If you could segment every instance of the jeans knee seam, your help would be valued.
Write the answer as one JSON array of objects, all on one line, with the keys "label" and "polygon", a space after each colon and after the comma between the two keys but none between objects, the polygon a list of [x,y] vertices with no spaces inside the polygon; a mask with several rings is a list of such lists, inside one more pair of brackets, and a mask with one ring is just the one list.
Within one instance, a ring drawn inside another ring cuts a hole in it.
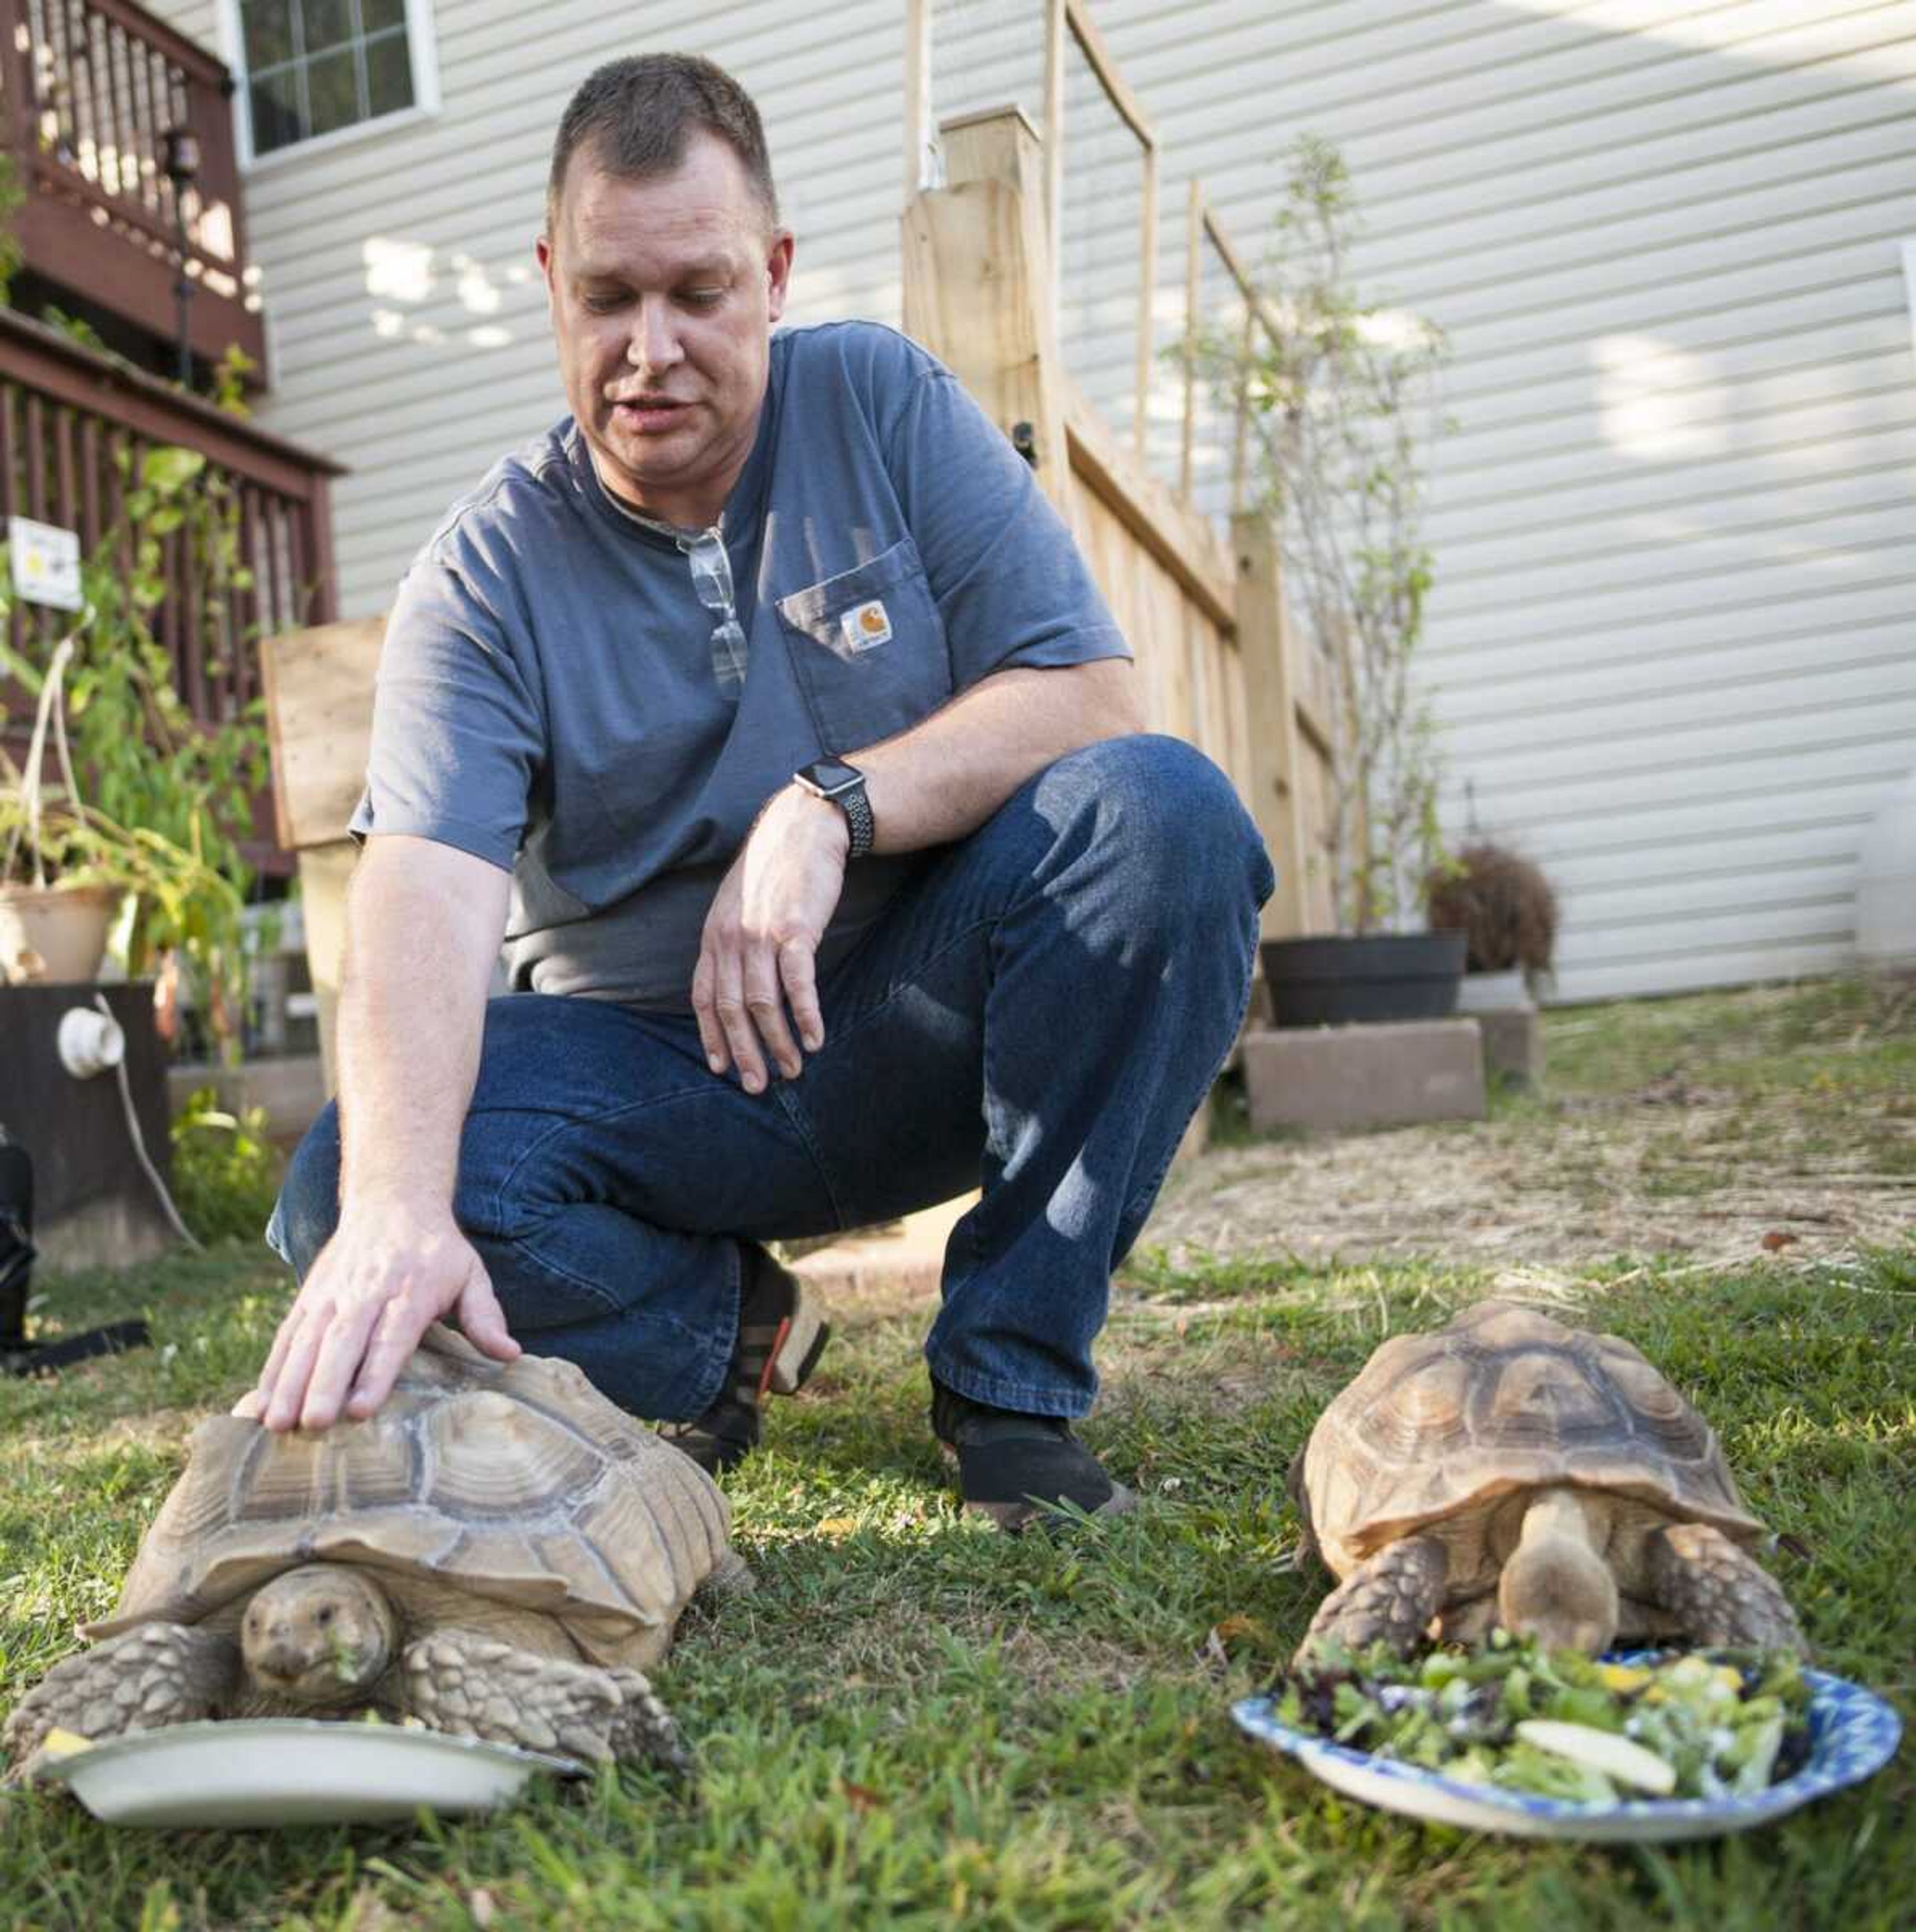
[{"label": "jeans knee seam", "polygon": [[544,1133],[525,1148],[496,1185],[492,1204],[496,1216],[504,1224],[506,1196],[526,1164],[554,1142],[566,1134],[583,1128],[603,1126],[622,1118],[700,1094],[701,1088],[687,1088],[593,1112],[564,1115]]},{"label": "jeans knee seam", "polygon": [[[980,931],[995,927],[1003,915],[1000,914],[979,918],[952,936],[947,943],[916,965],[916,971],[922,975],[928,973]],[[885,1012],[904,992],[911,989],[915,982],[903,978],[888,986],[883,996],[862,1015],[837,1035],[839,1040],[849,1040]]]},{"label": "jeans knee seam", "polygon": [[835,1225],[841,1232],[847,1225],[839,1190],[834,1186],[832,1174],[809,1122],[787,1082],[775,1086],[772,1094],[805,1146],[825,1192]]}]

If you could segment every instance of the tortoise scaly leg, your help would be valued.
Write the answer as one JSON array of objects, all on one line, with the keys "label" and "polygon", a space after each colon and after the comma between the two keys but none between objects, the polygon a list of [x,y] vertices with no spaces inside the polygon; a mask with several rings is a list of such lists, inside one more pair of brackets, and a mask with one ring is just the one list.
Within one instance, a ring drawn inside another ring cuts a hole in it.
[{"label": "tortoise scaly leg", "polygon": [[1328,1642],[1354,1651],[1382,1640],[1401,1654],[1408,1654],[1420,1641],[1441,1606],[1447,1558],[1444,1545],[1435,1538],[1411,1538],[1391,1543],[1358,1567],[1321,1605],[1296,1654],[1298,1663]]},{"label": "tortoise scaly leg", "polygon": [[673,1719],[654,1692],[648,1679],[637,1670],[616,1667],[607,1672],[619,1688],[622,1702],[611,1732],[612,1754],[620,1761],[647,1756],[675,1775],[688,1774],[691,1763]]},{"label": "tortoise scaly leg", "polygon": [[712,1571],[694,1589],[694,1599],[707,1614],[715,1612],[720,1604],[733,1598],[754,1593],[757,1587],[757,1579],[745,1559],[736,1550],[727,1550]]},{"label": "tortoise scaly leg", "polygon": [[1648,1576],[1656,1601],[1677,1618],[1683,1633],[1699,1645],[1788,1650],[1807,1656],[1809,1648],[1793,1611],[1779,1585],[1753,1558],[1712,1526],[1693,1522],[1667,1526],[1648,1538]]},{"label": "tortoise scaly leg", "polygon": [[233,1640],[193,1626],[156,1622],[139,1626],[64,1660],[16,1706],[0,1736],[10,1756],[10,1783],[31,1778],[33,1760],[49,1730],[59,1726],[96,1742],[129,1732],[156,1729],[212,1717],[229,1706],[239,1676],[239,1653]]},{"label": "tortoise scaly leg", "polygon": [[401,1659],[400,1696],[404,1709],[433,1729],[595,1762],[613,1758],[612,1735],[623,1700],[610,1672],[592,1666],[544,1657],[493,1639],[442,1631],[422,1637],[407,1646]]}]

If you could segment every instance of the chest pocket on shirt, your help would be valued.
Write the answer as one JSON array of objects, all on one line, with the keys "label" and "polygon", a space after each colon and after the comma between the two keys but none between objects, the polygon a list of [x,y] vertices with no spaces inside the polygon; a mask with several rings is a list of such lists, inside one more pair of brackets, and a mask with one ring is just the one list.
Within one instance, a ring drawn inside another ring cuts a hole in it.
[{"label": "chest pocket on shirt", "polygon": [[776,602],[800,687],[828,752],[853,751],[907,728],[941,706],[953,694],[951,667],[942,623],[914,544],[908,536],[869,562],[778,598]]}]

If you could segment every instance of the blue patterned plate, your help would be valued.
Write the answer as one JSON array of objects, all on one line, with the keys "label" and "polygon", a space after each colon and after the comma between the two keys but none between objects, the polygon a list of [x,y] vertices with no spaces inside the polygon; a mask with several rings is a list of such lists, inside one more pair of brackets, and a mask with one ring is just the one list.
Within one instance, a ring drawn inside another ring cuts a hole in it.
[{"label": "blue patterned plate", "polygon": [[[1842,1678],[1807,1669],[1804,1676],[1811,1690],[1810,1756],[1795,1774],[1752,1796],[1708,1799],[1633,1799],[1610,1804],[1576,1803],[1491,1786],[1463,1783],[1416,1766],[1349,1748],[1279,1722],[1270,1696],[1245,1698],[1231,1707],[1234,1721],[1247,1735],[1296,1760],[1322,1781],[1366,1803],[1414,1817],[1471,1829],[1534,1838],[1609,1842],[1662,1842],[1720,1835],[1747,1830],[1875,1774],[1894,1756],[1902,1729],[1897,1712],[1873,1693]],[[1642,1662],[1646,1653],[1618,1654],[1618,1662]]]}]

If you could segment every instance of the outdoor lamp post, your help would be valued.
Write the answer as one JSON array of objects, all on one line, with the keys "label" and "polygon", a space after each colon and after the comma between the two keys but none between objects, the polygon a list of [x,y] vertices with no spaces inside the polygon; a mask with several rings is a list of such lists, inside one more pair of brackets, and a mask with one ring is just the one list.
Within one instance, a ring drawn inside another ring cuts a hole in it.
[{"label": "outdoor lamp post", "polygon": [[185,193],[196,179],[201,167],[200,143],[197,134],[184,124],[168,127],[161,135],[161,169],[172,185],[174,220],[178,255],[178,274],[175,290],[178,305],[178,379],[183,388],[191,386],[190,307],[194,290],[187,269],[188,237],[184,207]]}]

